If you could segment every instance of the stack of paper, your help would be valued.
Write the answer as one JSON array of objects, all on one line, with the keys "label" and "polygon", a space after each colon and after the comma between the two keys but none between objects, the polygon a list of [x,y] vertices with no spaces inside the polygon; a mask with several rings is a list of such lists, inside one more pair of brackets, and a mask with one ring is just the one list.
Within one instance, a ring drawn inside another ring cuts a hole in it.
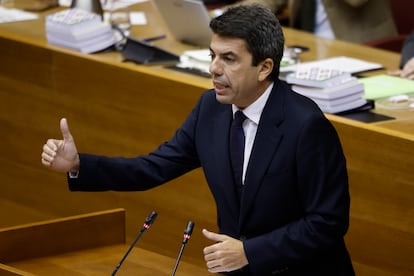
[{"label": "stack of paper", "polygon": [[61,11],[47,16],[46,19],[46,34],[48,42],[52,44],[72,49],[86,53],[93,53],[107,48],[115,43],[112,28],[108,23],[102,22],[102,18],[98,15],[81,9],[74,8]]},{"label": "stack of paper", "polygon": [[282,76],[289,73],[294,71],[301,70],[312,67],[327,68],[334,69],[354,74],[383,68],[382,64],[367,61],[355,58],[344,56],[337,56],[318,60],[299,63],[292,65],[288,66],[284,66],[280,68],[280,72],[283,73]]},{"label": "stack of paper", "polygon": [[330,113],[337,113],[357,108],[366,104],[368,102],[364,98],[364,85],[349,73],[333,69],[314,67],[310,67],[305,69],[299,70],[286,76],[286,81],[290,84],[292,84],[292,90],[310,98],[317,103],[323,112]]},{"label": "stack of paper", "polygon": [[199,50],[189,50],[184,52],[180,57],[180,63],[177,64],[177,66],[183,68],[196,69],[207,74],[209,74],[209,68],[211,60],[210,50],[208,49],[201,49]]}]

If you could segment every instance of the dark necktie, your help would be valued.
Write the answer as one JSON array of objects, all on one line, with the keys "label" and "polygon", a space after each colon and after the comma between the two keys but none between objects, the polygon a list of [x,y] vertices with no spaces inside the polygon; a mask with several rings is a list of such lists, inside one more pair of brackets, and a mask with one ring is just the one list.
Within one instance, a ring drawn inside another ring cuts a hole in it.
[{"label": "dark necktie", "polygon": [[243,164],[244,156],[245,138],[244,131],[242,126],[243,122],[247,117],[240,110],[235,113],[235,117],[232,123],[230,133],[230,154],[234,177],[237,187],[241,187],[242,183]]}]

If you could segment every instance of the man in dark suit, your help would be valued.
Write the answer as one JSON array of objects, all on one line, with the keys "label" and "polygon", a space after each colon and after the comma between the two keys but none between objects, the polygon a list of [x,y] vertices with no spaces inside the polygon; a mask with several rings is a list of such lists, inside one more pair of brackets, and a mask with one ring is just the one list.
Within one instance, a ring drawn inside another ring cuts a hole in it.
[{"label": "man in dark suit", "polygon": [[[354,275],[353,269],[343,238],[348,228],[350,199],[349,195],[346,162],[336,131],[313,101],[293,92],[287,84],[279,80],[279,64],[283,55],[284,39],[281,26],[272,12],[260,5],[234,7],[211,21],[210,26],[213,32],[210,48],[211,54],[211,71],[214,88],[204,93],[188,117],[172,138],[147,155],[134,158],[114,158],[85,154],[79,154],[65,118],[60,121],[63,140],[49,139],[43,147],[42,164],[57,171],[68,172],[70,189],[74,191],[143,190],[155,187],[201,166],[217,205],[219,234],[203,229],[203,234],[213,242],[203,250],[209,272],[236,275]],[[240,135],[233,135],[233,115],[243,118],[240,126],[235,128]],[[243,140],[241,149],[235,150],[236,138]],[[241,153],[238,159],[233,159],[233,153]]]}]

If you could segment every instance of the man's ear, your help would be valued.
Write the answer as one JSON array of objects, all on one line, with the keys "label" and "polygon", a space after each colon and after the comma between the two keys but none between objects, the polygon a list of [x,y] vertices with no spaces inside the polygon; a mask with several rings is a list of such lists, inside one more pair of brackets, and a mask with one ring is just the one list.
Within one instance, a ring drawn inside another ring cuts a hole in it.
[{"label": "man's ear", "polygon": [[259,64],[258,80],[261,81],[263,81],[267,79],[267,78],[272,72],[274,65],[274,63],[272,59],[271,58],[267,58]]}]

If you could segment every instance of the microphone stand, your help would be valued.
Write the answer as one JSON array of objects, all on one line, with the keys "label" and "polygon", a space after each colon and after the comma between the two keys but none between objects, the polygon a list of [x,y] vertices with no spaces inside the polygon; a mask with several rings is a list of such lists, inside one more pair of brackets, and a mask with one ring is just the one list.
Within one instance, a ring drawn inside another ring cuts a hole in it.
[{"label": "microphone stand", "polygon": [[187,227],[184,231],[184,236],[180,250],[175,265],[173,269],[172,276],[174,276],[178,267],[178,265],[179,263],[184,250],[185,246],[190,238],[194,227],[194,223],[193,221],[189,221]]},{"label": "microphone stand", "polygon": [[146,230],[150,228],[154,221],[157,216],[157,212],[153,211],[152,212],[146,219],[139,233],[123,257],[114,270],[111,275],[114,276],[115,276],[117,272],[120,268],[123,263],[127,257],[141,237]]}]

